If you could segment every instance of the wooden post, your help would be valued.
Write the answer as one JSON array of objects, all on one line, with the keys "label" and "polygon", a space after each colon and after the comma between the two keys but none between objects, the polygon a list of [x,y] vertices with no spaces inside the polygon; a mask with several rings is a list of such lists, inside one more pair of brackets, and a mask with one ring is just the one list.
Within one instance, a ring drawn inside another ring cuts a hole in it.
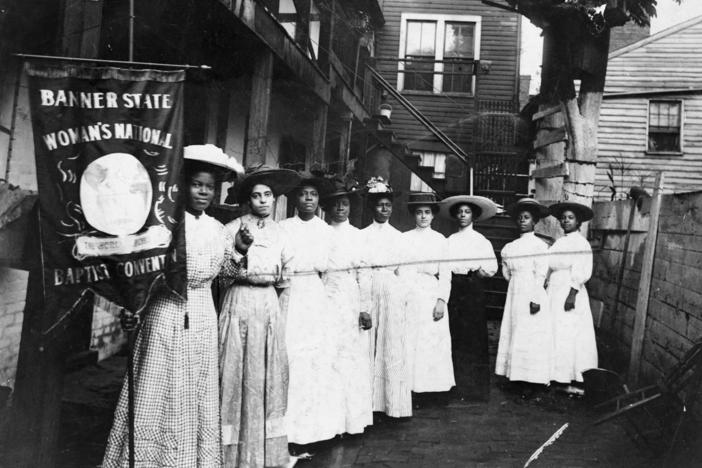
[{"label": "wooden post", "polygon": [[305,166],[307,170],[315,163],[322,163],[325,159],[325,150],[327,123],[328,111],[328,106],[326,103],[320,102],[316,107],[312,124],[312,142],[310,150],[308,150]]},{"label": "wooden post", "polygon": [[249,110],[249,115],[245,155],[244,161],[247,166],[262,164],[266,162],[267,144],[267,136],[271,101],[272,79],[274,59],[273,54],[269,49],[265,49],[257,56],[252,76],[252,89]]},{"label": "wooden post", "polygon": [[353,121],[353,114],[349,112],[342,115],[342,125],[340,135],[339,153],[338,156],[336,172],[340,175],[344,174],[347,168],[350,155],[351,137]]},{"label": "wooden post", "polygon": [[330,73],[330,55],[332,51],[335,29],[336,0],[332,0],[325,6],[323,5],[320,9],[320,34],[318,52],[318,64],[328,77]]},{"label": "wooden post", "polygon": [[659,219],[662,197],[662,188],[664,184],[664,173],[658,173],[655,180],[655,185],[650,214],[650,222],[645,244],[636,306],[634,326],[632,338],[628,380],[633,386],[637,383],[639,375],[641,357],[645,332],[648,307],[655,255]]}]

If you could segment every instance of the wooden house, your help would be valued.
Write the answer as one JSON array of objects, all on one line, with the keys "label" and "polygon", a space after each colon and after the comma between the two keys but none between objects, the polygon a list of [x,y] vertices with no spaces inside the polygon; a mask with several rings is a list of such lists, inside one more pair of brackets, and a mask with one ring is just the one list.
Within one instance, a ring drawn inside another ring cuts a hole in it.
[{"label": "wooden house", "polygon": [[[434,189],[440,196],[471,192],[490,197],[499,203],[511,201],[515,194],[527,192],[528,172],[527,154],[517,146],[520,42],[520,15],[484,4],[479,0],[442,0],[427,2],[412,0],[387,0],[382,3],[385,23],[376,33],[375,68],[389,87],[386,102],[392,106],[391,124],[386,127],[394,131],[395,143],[405,146],[397,149],[391,165],[391,183],[403,192]],[[403,228],[413,227],[412,221],[403,217],[395,221]]]},{"label": "wooden house", "polygon": [[597,199],[625,198],[631,187],[640,186],[651,190],[656,172],[665,171],[664,192],[675,193],[695,191],[702,189],[702,90],[702,15],[610,53],[604,96],[598,130],[598,154],[595,195]]},{"label": "wooden house", "polygon": [[[378,103],[380,92],[367,77],[366,65],[374,50],[374,31],[385,22],[377,0],[175,0],[134,2],[134,61],[155,63],[208,65],[211,69],[188,71],[185,93],[185,144],[214,143],[248,166],[265,164],[303,170],[317,163],[342,173],[364,154],[366,138],[364,129]],[[29,235],[27,223],[30,204],[24,201],[37,190],[32,133],[25,75],[17,53],[109,60],[128,59],[129,1],[29,0],[11,3],[0,18],[0,177],[22,192],[0,185],[0,291],[4,291],[0,300],[0,385],[13,380],[27,284],[27,264],[18,254]],[[78,339],[87,349],[101,346],[103,335],[119,329],[116,318],[107,313],[107,321],[97,320]],[[213,211],[223,222],[238,214],[237,200],[227,199],[228,185],[220,187],[219,205]],[[281,219],[290,213],[284,196],[279,198],[275,215]],[[5,210],[12,210],[12,220]]]}]

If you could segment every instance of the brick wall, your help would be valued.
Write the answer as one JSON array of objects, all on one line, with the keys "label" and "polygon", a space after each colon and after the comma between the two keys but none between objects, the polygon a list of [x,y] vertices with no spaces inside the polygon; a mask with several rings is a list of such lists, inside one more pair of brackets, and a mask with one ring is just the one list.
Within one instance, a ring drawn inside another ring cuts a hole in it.
[{"label": "brick wall", "polygon": [[[0,267],[0,386],[14,387],[17,361],[19,350],[28,275],[26,271]],[[104,359],[117,353],[126,342],[126,337],[120,327],[116,306],[103,298],[98,297],[94,307],[92,323],[92,334],[89,348],[98,352],[98,360]]]},{"label": "brick wall", "polygon": [[[641,374],[644,381],[653,381],[669,370],[695,341],[702,339],[702,192],[663,196],[648,311],[641,364]],[[592,232],[602,248],[595,257],[593,277],[589,285],[590,295],[604,302],[602,323],[599,332],[611,344],[616,370],[623,372],[628,364],[635,311],[648,219],[646,205],[637,214],[627,256],[622,254],[628,217],[629,200],[597,203],[593,206],[597,214],[592,224]],[[622,290],[616,313],[615,306],[616,284],[621,260],[625,262]]]},{"label": "brick wall", "polygon": [[114,304],[99,296],[96,299],[93,313],[92,332],[90,347],[98,352],[98,361],[113,355],[119,351],[126,342],[126,337],[121,328],[118,317],[119,310]]},{"label": "brick wall", "polygon": [[7,268],[0,268],[0,386],[6,386],[13,387],[19,347],[28,273],[25,271]]}]

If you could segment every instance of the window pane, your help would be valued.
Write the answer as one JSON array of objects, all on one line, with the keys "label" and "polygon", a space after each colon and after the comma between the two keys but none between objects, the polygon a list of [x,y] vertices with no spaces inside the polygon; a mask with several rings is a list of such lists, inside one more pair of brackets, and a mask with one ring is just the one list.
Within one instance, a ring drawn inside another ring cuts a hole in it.
[{"label": "window pane", "polygon": [[424,58],[420,57],[413,57],[406,57],[405,64],[405,74],[404,89],[410,90],[433,91],[434,61],[428,61]]},{"label": "window pane", "polygon": [[648,144],[647,146],[649,151],[670,152],[679,152],[681,149],[680,143],[681,121],[681,102],[677,101],[650,101],[649,106],[649,125]]},{"label": "window pane", "polygon": [[429,56],[433,58],[435,55],[435,45],[436,23],[431,21],[407,21],[407,31],[405,55],[422,56]]},{"label": "window pane", "polygon": [[446,23],[445,35],[444,58],[473,58],[474,54],[474,23]]},{"label": "window pane", "polygon": [[472,93],[472,79],[473,61],[467,63],[463,62],[458,63],[446,62],[444,64],[443,89],[444,92],[453,92]]}]

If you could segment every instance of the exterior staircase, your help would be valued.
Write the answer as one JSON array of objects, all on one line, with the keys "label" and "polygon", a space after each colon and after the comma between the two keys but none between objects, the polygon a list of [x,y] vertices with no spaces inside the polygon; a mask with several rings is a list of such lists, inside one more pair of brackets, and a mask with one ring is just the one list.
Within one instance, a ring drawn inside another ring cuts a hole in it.
[{"label": "exterior staircase", "polygon": [[[412,152],[407,145],[397,139],[387,120],[376,116],[366,122],[367,129],[376,141],[392,153],[394,157],[416,175],[442,198],[455,194],[466,193],[467,182],[463,180],[459,185],[450,182],[446,179],[434,177],[434,171],[433,167],[422,166],[420,156]],[[440,130],[373,68],[367,66],[376,82],[402,105],[440,141],[446,146],[449,151],[469,169],[473,159],[459,145],[454,142]],[[501,264],[500,253],[504,245],[518,237],[518,230],[510,217],[502,214],[484,222],[476,223],[476,229],[488,238],[492,244],[499,264]],[[497,320],[501,319],[506,297],[507,283],[501,273],[500,268],[495,276],[486,280],[486,307],[489,320]]]}]

